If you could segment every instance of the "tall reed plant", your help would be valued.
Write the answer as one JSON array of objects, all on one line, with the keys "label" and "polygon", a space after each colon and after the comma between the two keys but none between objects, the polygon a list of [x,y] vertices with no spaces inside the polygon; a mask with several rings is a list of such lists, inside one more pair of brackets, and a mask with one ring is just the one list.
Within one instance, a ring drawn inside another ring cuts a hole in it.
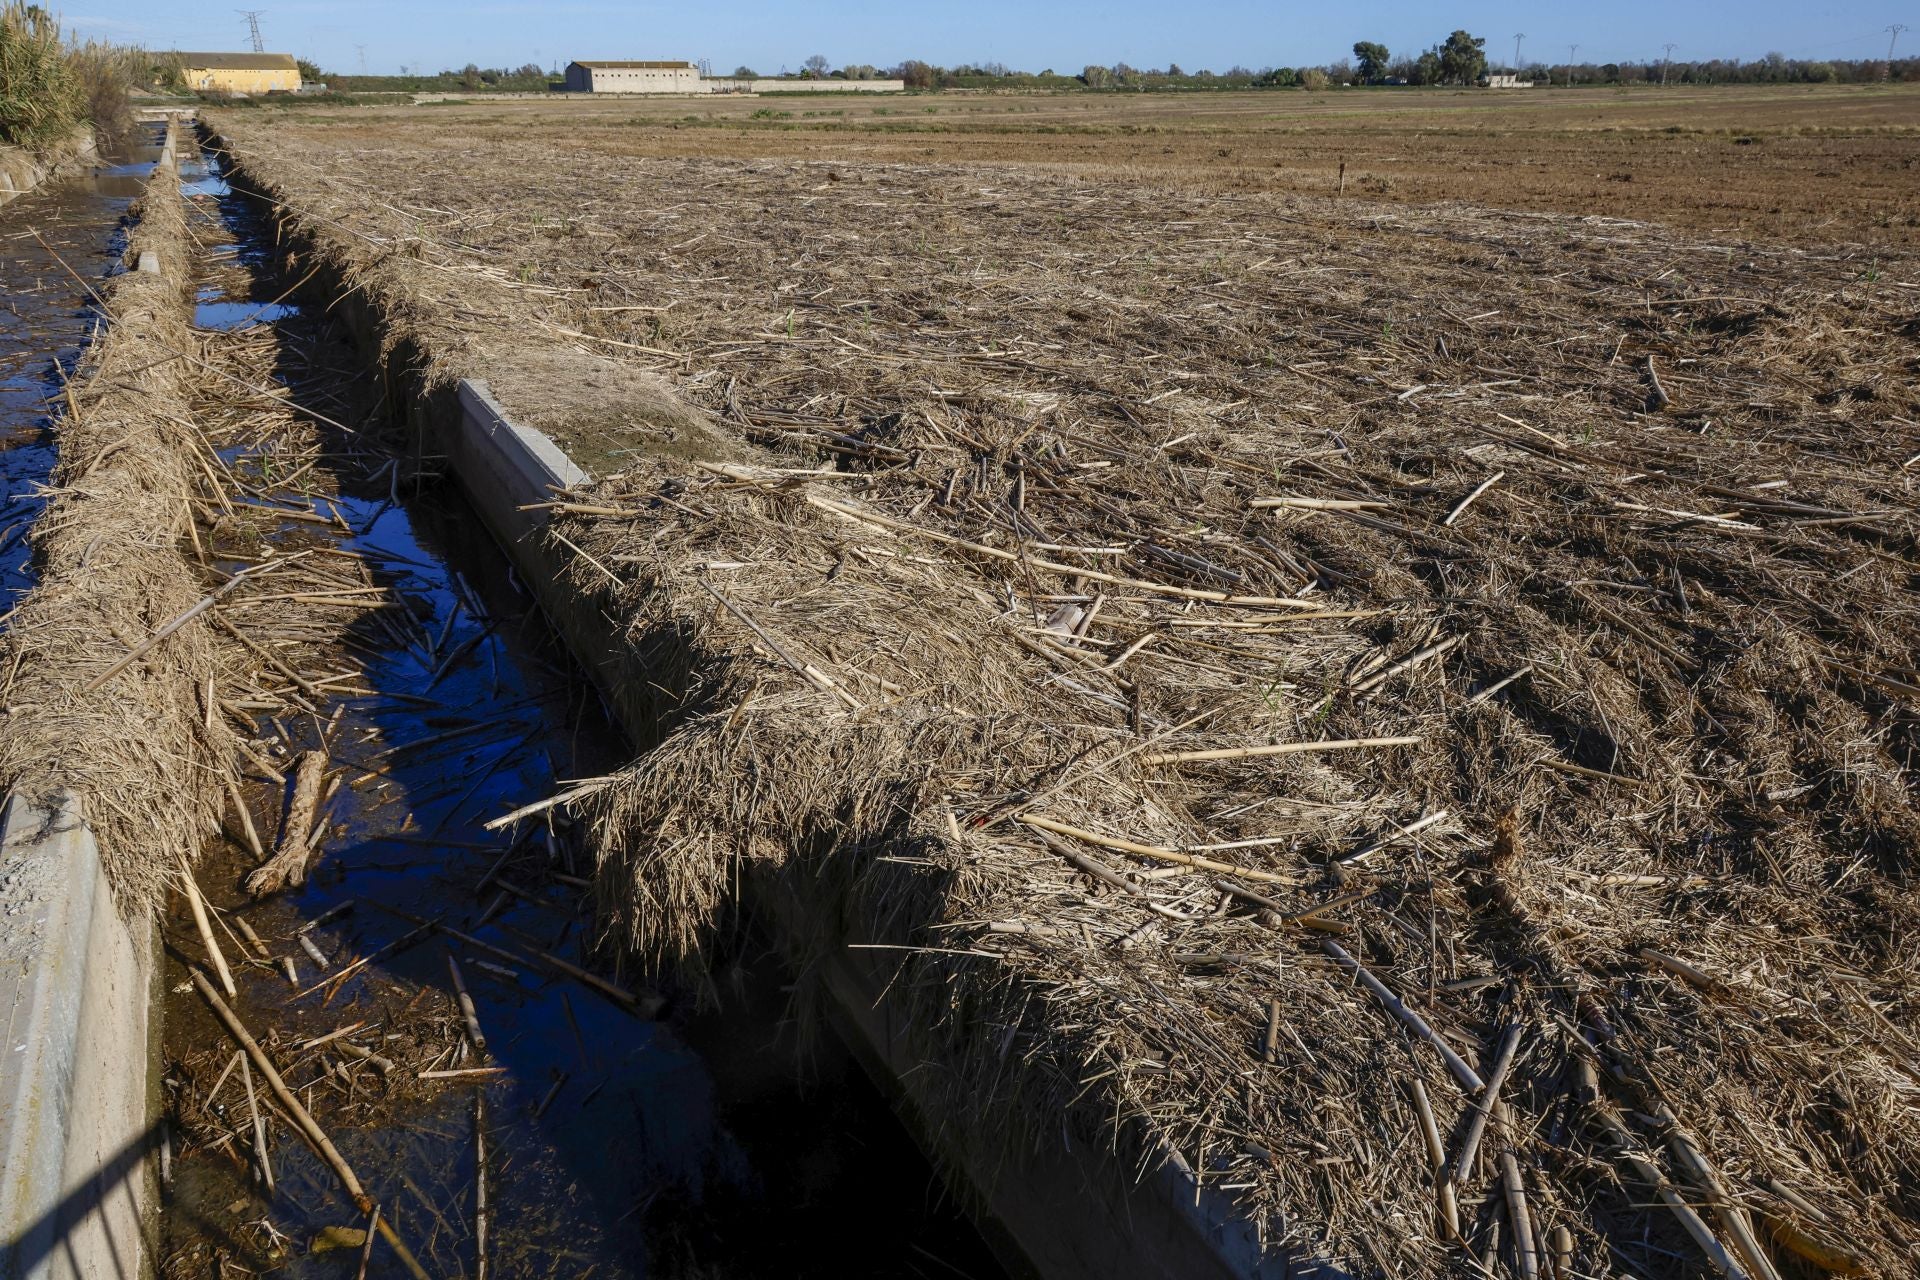
[{"label": "tall reed plant", "polygon": [[39,6],[14,0],[0,0],[0,141],[27,146],[41,145],[68,129],[83,117],[83,95],[54,15]]},{"label": "tall reed plant", "polygon": [[127,91],[145,72],[145,56],[137,49],[95,41],[70,42],[62,38],[58,16],[41,6],[18,0],[0,0],[0,142],[36,148],[50,142],[83,121],[92,123],[104,143],[130,133],[133,124]]}]

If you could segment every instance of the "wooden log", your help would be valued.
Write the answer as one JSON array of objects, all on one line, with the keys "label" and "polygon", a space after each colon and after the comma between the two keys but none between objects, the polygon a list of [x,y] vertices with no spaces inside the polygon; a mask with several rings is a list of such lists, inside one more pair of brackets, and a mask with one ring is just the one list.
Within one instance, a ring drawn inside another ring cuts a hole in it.
[{"label": "wooden log", "polygon": [[299,761],[283,825],[273,856],[249,875],[245,883],[246,892],[253,897],[261,897],[291,885],[303,884],[307,876],[313,820],[322,794],[327,758],[325,751],[314,750],[303,753]]}]

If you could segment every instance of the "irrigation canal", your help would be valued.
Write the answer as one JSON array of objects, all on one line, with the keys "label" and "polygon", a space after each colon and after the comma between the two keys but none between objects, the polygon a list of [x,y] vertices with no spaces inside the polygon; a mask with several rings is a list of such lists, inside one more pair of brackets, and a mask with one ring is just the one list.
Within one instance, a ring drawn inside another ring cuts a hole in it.
[{"label": "irrigation canal", "polygon": [[[163,1276],[1004,1276],[873,1086],[832,1036],[797,1019],[780,966],[750,945],[706,1001],[661,1001],[595,953],[589,877],[562,822],[488,832],[485,821],[619,763],[624,742],[455,488],[393,423],[380,385],[324,308],[295,301],[254,211],[190,145],[181,168],[199,246],[197,320],[206,380],[195,417],[222,471],[193,531],[210,582],[268,559],[290,563],[269,591],[237,592],[216,619],[248,661],[219,701],[248,741],[247,782],[196,874],[238,989],[233,1009],[364,1184],[416,1264],[377,1239],[363,1261],[364,1221],[192,984],[207,952],[178,892],[165,919],[163,1031],[155,1062],[163,1133],[158,1254]],[[50,407],[97,319],[79,279],[118,271],[126,211],[158,149],[148,145],[124,163],[21,199],[0,214],[0,476],[7,593],[30,583],[25,537],[58,437]],[[321,778],[306,883],[256,900],[241,885],[276,841],[303,771]]]}]

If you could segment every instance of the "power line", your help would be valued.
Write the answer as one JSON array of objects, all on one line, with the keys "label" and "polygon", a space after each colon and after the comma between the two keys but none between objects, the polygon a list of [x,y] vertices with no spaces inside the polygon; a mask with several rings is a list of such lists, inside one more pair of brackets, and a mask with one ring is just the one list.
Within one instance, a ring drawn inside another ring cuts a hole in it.
[{"label": "power line", "polygon": [[357,43],[354,45],[357,55],[359,72],[362,77],[367,74],[366,65],[366,45]]},{"label": "power line", "polygon": [[1525,33],[1516,33],[1514,37],[1515,41],[1515,47],[1514,70],[1516,76],[1520,73],[1521,67],[1520,55],[1522,41],[1525,37]]},{"label": "power line", "polygon": [[1883,80],[1890,79],[1896,41],[1899,34],[1909,29],[1906,24],[1894,23],[1885,28],[1889,35],[1888,53],[1885,68],[1883,74]]},{"label": "power line", "polygon": [[1672,52],[1678,45],[1670,42],[1663,45],[1666,55],[1662,65],[1661,85],[1665,86],[1668,82],[1668,70],[1670,66]]},{"label": "power line", "polygon": [[256,53],[264,53],[264,44],[260,29],[259,19],[267,11],[252,11],[242,10],[236,12],[240,13],[246,20],[249,28],[252,47],[252,51]]},{"label": "power line", "polygon": [[1575,59],[1579,45],[1573,42],[1569,46],[1568,78],[1567,83],[1570,88],[1573,83]]}]

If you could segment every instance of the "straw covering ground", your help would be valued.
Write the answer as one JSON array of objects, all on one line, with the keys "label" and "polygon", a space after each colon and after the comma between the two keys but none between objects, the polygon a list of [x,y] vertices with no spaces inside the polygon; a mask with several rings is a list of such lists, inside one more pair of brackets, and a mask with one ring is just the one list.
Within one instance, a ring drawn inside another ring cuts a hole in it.
[{"label": "straw covering ground", "polygon": [[1073,1126],[1143,1165],[1168,1160],[1234,1198],[1271,1243],[1369,1275],[1901,1275],[1920,1243],[1913,701],[1919,696],[1911,477],[1920,460],[1920,263],[1896,252],[1721,242],[1644,223],[1138,186],[1003,167],[694,159],[600,167],[540,145],[467,146],[455,130],[341,142],[322,126],[222,122],[246,170],[440,378],[488,375],[507,407],[553,430],[600,480],[555,508],[578,588],[645,663],[661,732],[625,777],[583,802],[602,834],[604,899],[627,936],[660,959],[694,957],[716,939],[747,863],[792,889],[822,948],[856,944],[918,1011],[922,1049],[949,1073],[955,1134],[1021,1116],[1008,1158]]}]

